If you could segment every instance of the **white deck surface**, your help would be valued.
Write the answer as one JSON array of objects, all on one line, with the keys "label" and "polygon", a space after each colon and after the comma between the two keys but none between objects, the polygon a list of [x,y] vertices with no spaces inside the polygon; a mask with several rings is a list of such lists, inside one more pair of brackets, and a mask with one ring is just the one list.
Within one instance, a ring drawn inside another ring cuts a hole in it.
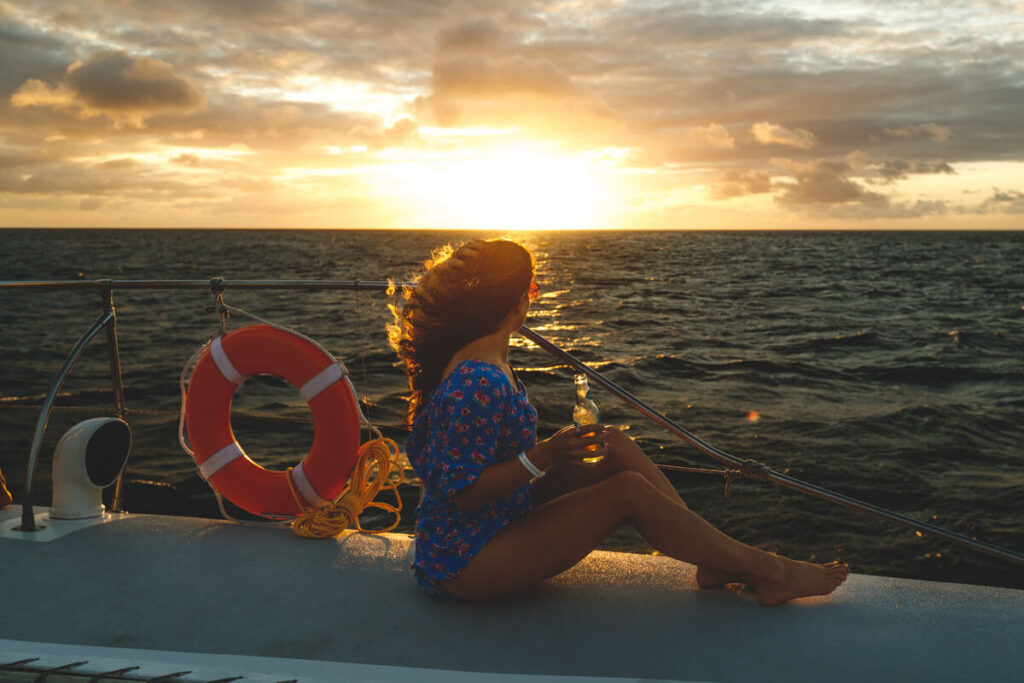
[{"label": "white deck surface", "polygon": [[[127,649],[169,651],[166,656],[199,659],[194,653],[298,660],[288,678],[311,680],[457,680],[443,671],[694,681],[907,681],[1020,680],[1024,669],[1024,591],[853,575],[835,594],[763,609],[748,595],[696,589],[693,568],[662,557],[599,552],[527,597],[488,605],[458,605],[421,595],[408,569],[412,541],[401,534],[378,537],[350,534],[338,540],[310,541],[279,528],[257,528],[213,520],[130,514],[115,522],[89,526],[46,542],[31,542],[0,534],[0,575],[3,587],[0,640],[123,649],[94,651],[94,657],[132,658]],[[405,669],[350,669],[352,677],[311,670],[319,661]],[[13,527],[21,510],[16,505],[0,512],[0,528]],[[242,666],[252,659],[212,659],[206,665]],[[19,644],[0,642],[0,656]],[[501,675],[463,680],[515,680]],[[271,673],[235,669],[231,675]],[[65,649],[72,662],[82,651]]]}]

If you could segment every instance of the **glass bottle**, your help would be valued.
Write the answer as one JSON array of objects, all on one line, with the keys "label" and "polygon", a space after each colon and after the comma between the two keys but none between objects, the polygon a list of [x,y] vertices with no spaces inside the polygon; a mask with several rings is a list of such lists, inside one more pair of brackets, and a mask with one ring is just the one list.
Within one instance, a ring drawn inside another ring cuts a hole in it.
[{"label": "glass bottle", "polygon": [[[576,395],[576,401],[572,415],[573,422],[577,428],[586,425],[599,423],[600,416],[598,408],[590,396],[590,391],[587,376],[581,373],[574,376]],[[594,464],[603,460],[604,455],[595,455],[595,456],[583,458],[583,463]],[[587,447],[591,450],[599,450],[597,444]]]}]

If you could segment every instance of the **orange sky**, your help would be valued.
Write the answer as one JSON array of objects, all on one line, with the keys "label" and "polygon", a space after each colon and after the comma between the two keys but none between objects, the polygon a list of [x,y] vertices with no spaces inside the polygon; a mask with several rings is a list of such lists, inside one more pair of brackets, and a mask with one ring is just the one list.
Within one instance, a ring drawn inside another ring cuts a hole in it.
[{"label": "orange sky", "polygon": [[1024,228],[1024,79],[1024,10],[1018,2],[679,2],[422,0],[319,2],[310,0],[0,1],[0,226],[577,228]]}]

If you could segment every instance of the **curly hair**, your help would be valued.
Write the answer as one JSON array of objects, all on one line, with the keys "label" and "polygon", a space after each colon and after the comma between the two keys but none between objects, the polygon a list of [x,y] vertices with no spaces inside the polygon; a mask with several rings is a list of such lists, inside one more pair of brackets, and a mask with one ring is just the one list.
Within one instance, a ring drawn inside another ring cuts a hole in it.
[{"label": "curly hair", "polygon": [[533,279],[535,262],[529,251],[515,241],[496,239],[467,243],[455,250],[444,248],[434,253],[425,264],[426,271],[414,286],[403,291],[401,305],[390,306],[396,323],[388,326],[389,341],[405,365],[411,391],[407,422],[410,427],[441,380],[443,371],[455,353],[470,342],[494,331],[528,290]]}]

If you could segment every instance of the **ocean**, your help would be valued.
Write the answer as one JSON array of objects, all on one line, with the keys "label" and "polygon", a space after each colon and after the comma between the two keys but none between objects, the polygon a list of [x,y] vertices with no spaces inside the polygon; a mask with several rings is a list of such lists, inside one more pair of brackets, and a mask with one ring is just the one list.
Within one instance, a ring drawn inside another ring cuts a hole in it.
[{"label": "ocean", "polygon": [[[827,488],[1021,552],[1024,546],[1024,232],[582,232],[516,233],[537,257],[541,294],[527,324],[714,446]],[[415,273],[434,247],[480,237],[481,233],[433,231],[187,230],[0,230],[0,280],[186,279],[273,279],[404,280]],[[669,472],[688,505],[726,532],[746,542],[801,559],[844,560],[860,573],[1024,587],[1024,572],[1000,561],[770,484],[738,480],[725,497],[722,477]],[[157,483],[128,489],[128,508],[215,515],[212,497],[178,443],[179,376],[186,361],[218,326],[209,291],[118,290],[115,295],[126,398],[135,441],[127,479]],[[18,497],[39,404],[71,346],[102,310],[96,291],[59,292],[0,289],[0,467]],[[347,363],[371,420],[398,442],[404,440],[405,378],[383,332],[390,317],[384,293],[227,290],[226,302],[315,338]],[[273,378],[254,378],[238,390],[232,425],[246,452],[264,466],[282,468],[302,460],[313,438],[308,409],[293,387]],[[100,338],[89,347],[62,393],[45,439],[36,500],[48,501],[50,455],[61,433],[81,419],[114,413],[105,345]],[[541,437],[569,422],[573,397],[572,371],[520,338],[511,357],[539,412]],[[604,421],[625,428],[658,464],[718,467],[608,394],[593,390]],[[641,537],[626,529],[609,538],[606,548],[649,553]],[[409,485],[402,531],[412,528],[416,491]]]}]

